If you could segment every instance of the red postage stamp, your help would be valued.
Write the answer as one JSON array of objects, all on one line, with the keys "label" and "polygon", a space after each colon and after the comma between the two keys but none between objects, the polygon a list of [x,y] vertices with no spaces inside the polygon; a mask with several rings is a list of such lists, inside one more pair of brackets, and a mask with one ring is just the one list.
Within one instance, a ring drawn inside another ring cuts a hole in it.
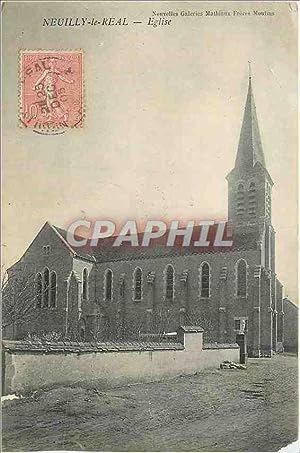
[{"label": "red postage stamp", "polygon": [[20,55],[20,80],[21,84],[20,101],[20,119],[23,125],[27,127],[42,131],[62,129],[82,126],[84,114],[83,95],[83,51],[39,51],[22,51]]}]

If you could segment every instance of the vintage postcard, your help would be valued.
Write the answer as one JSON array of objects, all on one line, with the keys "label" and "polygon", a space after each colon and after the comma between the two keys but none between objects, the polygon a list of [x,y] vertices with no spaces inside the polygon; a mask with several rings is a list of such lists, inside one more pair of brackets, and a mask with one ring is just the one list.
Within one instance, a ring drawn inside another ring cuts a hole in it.
[{"label": "vintage postcard", "polygon": [[59,2],[2,1],[2,124],[3,128],[2,165],[2,451],[178,451],[223,452],[299,451],[298,428],[298,259],[297,58],[298,6],[296,2],[97,1]]}]

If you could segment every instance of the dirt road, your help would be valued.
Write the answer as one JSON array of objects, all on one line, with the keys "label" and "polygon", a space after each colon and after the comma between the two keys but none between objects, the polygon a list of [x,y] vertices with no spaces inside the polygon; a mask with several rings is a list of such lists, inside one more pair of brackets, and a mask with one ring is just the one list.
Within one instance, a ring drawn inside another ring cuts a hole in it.
[{"label": "dirt road", "polygon": [[56,450],[155,451],[275,451],[293,441],[297,438],[297,357],[290,355],[279,355],[271,359],[251,359],[246,370],[208,370],[191,377],[182,377],[162,382],[129,386],[110,390],[75,388],[59,388],[37,393],[29,397],[4,403],[3,414],[3,449],[13,451]]}]

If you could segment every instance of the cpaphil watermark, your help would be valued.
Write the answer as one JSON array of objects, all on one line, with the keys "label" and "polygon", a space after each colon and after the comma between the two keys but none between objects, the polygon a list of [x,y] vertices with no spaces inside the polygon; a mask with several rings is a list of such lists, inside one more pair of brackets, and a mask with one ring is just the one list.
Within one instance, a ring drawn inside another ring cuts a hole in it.
[{"label": "cpaphil watermark", "polygon": [[97,220],[77,219],[67,226],[67,235],[66,240],[71,247],[83,247],[100,248],[105,246],[118,247],[126,246],[137,247],[149,247],[155,244],[168,247],[219,248],[231,248],[233,244],[230,225],[225,221],[206,220],[202,221],[189,220],[183,223],[178,220],[174,220],[167,222],[160,220],[148,220],[142,228],[135,220],[128,220],[118,228],[115,222],[108,220]]}]

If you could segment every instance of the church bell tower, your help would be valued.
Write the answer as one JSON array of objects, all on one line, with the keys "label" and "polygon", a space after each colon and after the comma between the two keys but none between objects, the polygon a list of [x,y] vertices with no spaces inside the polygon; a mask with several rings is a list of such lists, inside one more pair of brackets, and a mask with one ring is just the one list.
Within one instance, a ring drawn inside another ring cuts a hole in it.
[{"label": "church bell tower", "polygon": [[266,167],[264,154],[259,129],[253,93],[251,76],[249,76],[248,89],[242,124],[234,169],[227,175],[228,187],[228,217],[229,223],[232,227],[234,246],[239,248],[256,249],[260,248],[261,252],[261,265],[266,269],[275,271],[274,246],[275,248],[275,232],[272,225],[271,214],[272,216],[272,193],[273,181]]}]

